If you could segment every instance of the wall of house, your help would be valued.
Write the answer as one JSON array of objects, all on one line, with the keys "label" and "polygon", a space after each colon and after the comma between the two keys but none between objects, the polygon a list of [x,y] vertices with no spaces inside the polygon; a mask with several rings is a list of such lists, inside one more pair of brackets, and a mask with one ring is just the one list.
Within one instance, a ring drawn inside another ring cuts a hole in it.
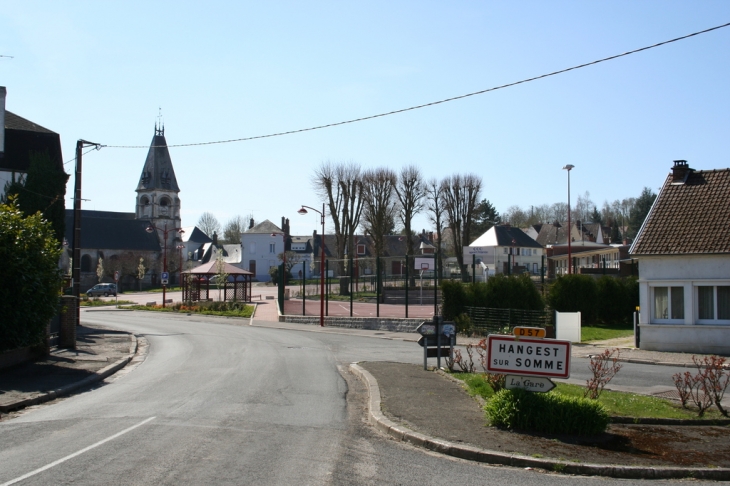
[{"label": "wall of house", "polygon": [[[257,281],[264,282],[269,282],[271,279],[269,273],[270,267],[279,265],[278,255],[283,252],[283,236],[259,233],[243,233],[241,237],[242,251],[241,268],[250,272],[250,263],[252,260],[256,262],[255,274],[253,278]],[[270,251],[272,243],[274,251]]]},{"label": "wall of house", "polygon": [[[641,349],[664,351],[710,354],[715,353],[730,354],[730,324],[721,321],[718,325],[697,323],[697,305],[696,286],[701,285],[730,285],[730,255],[683,255],[685,256],[645,257],[640,258],[640,317]],[[653,314],[653,287],[683,287],[684,319],[668,320],[657,319]]]},{"label": "wall of house", "polygon": [[717,326],[697,325],[693,326],[679,325],[644,324],[640,326],[640,349],[647,350],[671,352],[682,352],[686,353],[730,355],[730,326]]}]

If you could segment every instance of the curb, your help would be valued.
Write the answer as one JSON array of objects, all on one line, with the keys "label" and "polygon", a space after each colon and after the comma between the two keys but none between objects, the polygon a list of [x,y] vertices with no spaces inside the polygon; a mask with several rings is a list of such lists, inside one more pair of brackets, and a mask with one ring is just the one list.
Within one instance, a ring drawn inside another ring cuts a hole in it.
[{"label": "curb", "polygon": [[38,395],[34,397],[21,400],[6,405],[0,406],[0,412],[4,413],[53,400],[60,397],[68,395],[74,391],[100,381],[115,373],[126,366],[134,357],[138,348],[138,342],[135,334],[129,334],[131,342],[130,345],[130,354],[99,370],[92,375],[77,382]]},{"label": "curb", "polygon": [[381,396],[378,383],[370,373],[356,363],[351,363],[350,368],[366,385],[369,397],[368,406],[370,422],[380,431],[402,441],[440,453],[468,460],[497,465],[538,468],[568,474],[598,476],[626,479],[672,479],[687,478],[717,480],[730,480],[730,468],[692,468],[670,467],[651,467],[571,463],[557,460],[536,458],[514,454],[507,454],[454,443],[415,432],[397,424],[388,419],[381,411]]}]

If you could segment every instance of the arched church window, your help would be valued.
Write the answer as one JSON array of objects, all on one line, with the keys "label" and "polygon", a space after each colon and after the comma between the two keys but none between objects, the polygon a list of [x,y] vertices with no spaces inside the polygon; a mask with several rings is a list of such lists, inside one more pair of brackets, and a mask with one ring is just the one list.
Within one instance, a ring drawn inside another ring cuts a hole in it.
[{"label": "arched church window", "polygon": [[160,214],[164,215],[168,215],[170,203],[171,203],[170,199],[166,197],[162,197],[160,201]]},{"label": "arched church window", "polygon": [[83,272],[88,272],[92,271],[92,260],[90,255],[86,254],[81,257],[81,261],[80,270]]}]

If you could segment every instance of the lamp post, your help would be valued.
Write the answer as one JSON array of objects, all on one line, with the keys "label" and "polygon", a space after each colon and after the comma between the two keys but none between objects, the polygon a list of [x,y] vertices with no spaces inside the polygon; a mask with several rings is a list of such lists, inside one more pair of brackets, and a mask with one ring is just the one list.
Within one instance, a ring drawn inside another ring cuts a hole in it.
[{"label": "lamp post", "polygon": [[182,273],[183,264],[182,255],[182,251],[185,247],[185,245],[181,244],[180,244],[175,247],[178,251],[179,259],[178,268],[179,266],[179,281],[178,283],[182,291],[182,280],[183,282]]},{"label": "lamp post", "polygon": [[324,326],[324,306],[325,284],[324,286],[325,278],[325,256],[324,243],[325,221],[325,205],[323,202],[322,207],[322,211],[320,211],[311,207],[302,205],[301,209],[296,212],[301,215],[305,215],[309,212],[304,208],[308,208],[320,214],[322,228],[321,241],[320,248],[321,246],[320,279],[320,326]]},{"label": "lamp post", "polygon": [[[167,240],[169,231],[174,230],[180,235],[184,233],[184,230],[181,228],[172,228],[169,230],[167,228],[167,222],[162,229],[151,224],[148,225],[145,230],[149,233],[153,233],[155,230],[163,232],[164,247],[163,260],[163,272],[167,274]],[[163,291],[163,298],[162,307],[165,308],[166,306],[166,283],[162,283]]]},{"label": "lamp post", "polygon": [[574,165],[568,164],[563,167],[563,170],[567,170],[568,174],[567,184],[568,192],[568,232],[567,236],[568,244],[568,274],[572,274],[572,265],[571,242],[571,210],[570,187],[570,172],[574,167]]}]

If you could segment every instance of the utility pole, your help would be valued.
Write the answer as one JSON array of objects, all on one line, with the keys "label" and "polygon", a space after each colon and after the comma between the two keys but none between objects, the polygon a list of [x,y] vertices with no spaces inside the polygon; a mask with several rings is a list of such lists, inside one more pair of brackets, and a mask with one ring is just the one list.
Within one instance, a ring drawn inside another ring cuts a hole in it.
[{"label": "utility pole", "polygon": [[72,252],[73,256],[72,271],[72,293],[76,298],[75,309],[77,325],[80,325],[80,275],[81,253],[81,193],[82,171],[82,151],[85,146],[94,146],[99,149],[100,144],[98,144],[79,139],[76,145],[75,187],[74,192],[74,202],[73,225],[74,229],[73,236],[73,243]]}]

